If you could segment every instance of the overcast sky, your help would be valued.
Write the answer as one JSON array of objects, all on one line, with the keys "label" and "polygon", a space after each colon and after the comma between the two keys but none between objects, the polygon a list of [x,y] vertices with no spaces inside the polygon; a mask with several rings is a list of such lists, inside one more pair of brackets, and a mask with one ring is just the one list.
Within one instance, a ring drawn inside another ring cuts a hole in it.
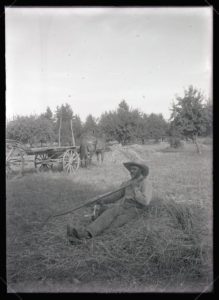
[{"label": "overcast sky", "polygon": [[70,104],[74,113],[79,115],[83,122],[88,114],[98,117],[105,111],[114,110],[124,98],[132,108],[137,108],[146,113],[162,113],[166,119],[170,116],[170,107],[175,95],[183,95],[183,90],[191,84],[200,89],[207,97],[211,97],[212,73],[212,9],[204,7],[183,8],[52,8],[6,8],[6,117],[10,119],[14,115],[20,115],[39,114],[45,111],[48,105],[54,112],[57,106],[66,103]]}]

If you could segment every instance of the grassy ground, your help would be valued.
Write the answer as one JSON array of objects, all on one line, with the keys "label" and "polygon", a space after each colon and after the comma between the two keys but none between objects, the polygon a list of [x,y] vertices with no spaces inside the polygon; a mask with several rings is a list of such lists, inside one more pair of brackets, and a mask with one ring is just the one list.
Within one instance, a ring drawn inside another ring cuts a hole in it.
[{"label": "grassy ground", "polygon": [[[196,155],[194,145],[187,144],[180,152],[161,152],[166,148],[165,144],[132,147],[130,152],[125,148],[120,151],[119,161],[112,157],[111,153],[107,153],[105,162],[102,166],[94,164],[88,169],[79,169],[75,176],[68,176],[61,172],[36,174],[32,168],[27,169],[23,177],[7,179],[7,267],[8,291],[13,290],[20,292],[60,292],[97,291],[101,292],[126,291],[159,291],[200,292],[208,286],[211,290],[212,270],[212,176],[212,159],[211,146],[204,145],[202,155]],[[128,172],[122,167],[122,161],[130,160],[134,152],[150,166],[150,177],[153,183],[155,194],[150,208],[142,214],[140,218],[121,228],[108,231],[102,235],[78,245],[71,246],[66,239],[66,224],[83,225],[89,224],[89,219],[83,216],[89,213],[89,209],[82,209],[72,214],[52,219],[42,228],[42,222],[50,215],[77,206],[94,196],[118,187],[121,182],[129,178]]]}]

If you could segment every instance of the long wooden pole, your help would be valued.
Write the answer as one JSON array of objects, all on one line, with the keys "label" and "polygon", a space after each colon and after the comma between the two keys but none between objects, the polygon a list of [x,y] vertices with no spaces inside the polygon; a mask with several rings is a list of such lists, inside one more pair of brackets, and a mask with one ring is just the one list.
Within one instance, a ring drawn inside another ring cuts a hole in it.
[{"label": "long wooden pole", "polygon": [[75,145],[75,140],[73,130],[72,119],[70,121],[71,127],[72,137],[72,141],[74,147]]},{"label": "long wooden pole", "polygon": [[59,132],[59,148],[61,146],[60,141],[61,132],[62,118],[62,114],[60,118]]},{"label": "long wooden pole", "polygon": [[[83,207],[89,206],[91,205],[99,202],[100,203],[102,199],[109,197],[109,196],[117,193],[123,190],[125,191],[126,188],[138,182],[139,181],[138,177],[137,179],[131,179],[128,181],[127,181],[125,185],[113,191],[105,193],[101,195],[95,197],[89,200],[83,204],[76,207],[70,210],[66,211],[53,215],[50,216],[43,222],[42,227],[52,218],[65,215],[73,212]],[[118,199],[114,201],[114,202],[121,198],[120,196]]]},{"label": "long wooden pole", "polygon": [[129,186],[130,184],[130,183],[125,186],[119,188],[113,191],[109,192],[106,193],[95,197],[91,199],[83,204],[76,207],[70,210],[66,211],[53,215],[50,216],[43,222],[42,227],[49,221],[49,219],[56,217],[65,215],[73,212],[83,207],[90,206],[92,204],[96,203],[97,201],[101,201],[101,200],[114,194],[119,192],[120,191],[124,190],[125,192],[125,188]]}]

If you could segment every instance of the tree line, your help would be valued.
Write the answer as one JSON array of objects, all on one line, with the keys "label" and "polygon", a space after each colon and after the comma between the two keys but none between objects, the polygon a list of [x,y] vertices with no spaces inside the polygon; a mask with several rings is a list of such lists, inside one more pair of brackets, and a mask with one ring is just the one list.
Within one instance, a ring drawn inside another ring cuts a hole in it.
[{"label": "tree line", "polygon": [[201,92],[192,86],[189,86],[184,92],[184,97],[177,97],[172,105],[171,110],[172,111],[170,119],[166,121],[162,114],[154,114],[156,113],[147,114],[137,109],[130,108],[125,100],[122,100],[116,109],[111,111],[105,112],[98,118],[88,115],[85,122],[81,121],[80,116],[74,114],[70,104],[66,103],[56,107],[54,114],[48,106],[45,112],[39,115],[21,116],[17,116],[6,124],[6,138],[15,139],[31,146],[38,144],[43,145],[43,143],[59,143],[62,145],[72,145],[72,130],[77,145],[82,135],[87,134],[92,134],[98,137],[103,136],[109,141],[116,141],[124,145],[135,142],[144,144],[149,140],[159,141],[166,138],[179,139],[190,139],[196,142],[198,136],[207,136],[212,134],[212,104],[210,100],[206,100]]}]

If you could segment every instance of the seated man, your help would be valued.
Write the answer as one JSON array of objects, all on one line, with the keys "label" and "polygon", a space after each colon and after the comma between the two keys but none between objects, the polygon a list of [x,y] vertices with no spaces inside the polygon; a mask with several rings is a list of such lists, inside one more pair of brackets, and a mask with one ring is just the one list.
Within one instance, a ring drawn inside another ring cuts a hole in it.
[{"label": "seated man", "polygon": [[69,240],[76,239],[90,238],[96,236],[100,234],[109,227],[122,226],[128,222],[132,219],[138,216],[139,211],[147,206],[150,202],[152,198],[152,186],[150,182],[147,177],[149,173],[149,169],[146,165],[140,164],[133,162],[128,162],[123,164],[129,171],[131,176],[131,180],[125,182],[120,186],[123,187],[124,185],[124,192],[123,196],[118,199],[112,199],[112,197],[104,200],[104,204],[115,203],[110,208],[106,209],[90,224],[85,228],[73,228],[69,225],[67,225],[67,236]]}]

